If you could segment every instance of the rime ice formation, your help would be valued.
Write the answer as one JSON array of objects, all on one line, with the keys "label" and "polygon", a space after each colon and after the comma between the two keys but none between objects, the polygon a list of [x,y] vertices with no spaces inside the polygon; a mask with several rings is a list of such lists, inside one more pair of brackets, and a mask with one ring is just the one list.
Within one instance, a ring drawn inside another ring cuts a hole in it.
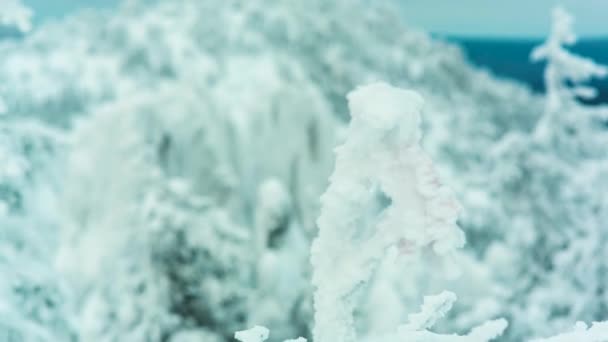
[{"label": "rime ice formation", "polygon": [[388,248],[398,246],[405,241],[419,249],[430,245],[436,253],[443,254],[464,244],[463,234],[455,223],[458,211],[458,204],[446,187],[441,184],[430,159],[420,148],[420,112],[424,101],[418,94],[380,83],[359,87],[348,95],[351,119],[344,143],[336,149],[336,163],[328,188],[321,198],[322,206],[318,221],[319,233],[312,246],[313,283],[316,288],[314,299],[315,313],[314,340],[322,342],[327,341],[346,342],[357,341],[353,318],[358,291],[369,281]]},{"label": "rime ice formation", "polygon": [[533,50],[530,56],[533,61],[546,61],[547,65],[545,69],[544,76],[547,95],[546,102],[547,115],[538,123],[535,134],[540,137],[546,136],[551,128],[552,120],[555,120],[553,113],[559,111],[560,107],[566,105],[577,97],[588,99],[595,97],[597,92],[595,88],[581,84],[593,78],[601,78],[608,75],[608,69],[604,66],[597,64],[593,60],[573,54],[565,48],[576,43],[577,37],[573,30],[574,19],[563,7],[554,7],[552,14],[552,22],[551,33],[545,42]]}]

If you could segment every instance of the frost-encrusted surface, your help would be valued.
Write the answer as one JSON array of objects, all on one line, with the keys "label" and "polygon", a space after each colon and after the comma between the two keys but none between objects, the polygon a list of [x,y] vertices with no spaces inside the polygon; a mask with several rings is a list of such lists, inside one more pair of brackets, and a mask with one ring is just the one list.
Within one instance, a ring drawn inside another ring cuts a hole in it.
[{"label": "frost-encrusted surface", "polygon": [[444,253],[461,246],[464,242],[462,233],[455,223],[458,211],[458,205],[447,188],[440,183],[430,160],[419,146],[420,134],[420,113],[423,102],[421,97],[416,93],[392,87],[382,82],[358,88],[348,95],[351,119],[344,144],[336,148],[336,163],[328,188],[321,198],[322,208],[318,221],[319,233],[312,246],[313,282],[316,288],[315,297],[315,322],[314,335],[315,341],[332,341],[347,342],[356,340],[353,315],[358,290],[368,282],[387,249],[405,242],[418,248],[433,245],[435,252]]}]

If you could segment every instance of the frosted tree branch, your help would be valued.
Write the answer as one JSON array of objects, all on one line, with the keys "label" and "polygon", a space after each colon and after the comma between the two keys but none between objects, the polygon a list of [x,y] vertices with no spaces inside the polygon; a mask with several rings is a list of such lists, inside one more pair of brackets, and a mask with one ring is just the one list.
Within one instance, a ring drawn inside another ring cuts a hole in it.
[{"label": "frosted tree branch", "polygon": [[408,316],[409,323],[402,327],[403,330],[412,331],[427,329],[433,326],[436,322],[438,320],[447,314],[456,300],[456,294],[446,291],[445,291],[435,296],[425,296],[423,305],[420,312],[416,314],[412,314]]},{"label": "frosted tree branch", "polygon": [[358,290],[367,283],[388,247],[405,245],[415,248],[432,247],[435,252],[443,254],[461,246],[464,242],[463,234],[455,224],[459,207],[449,190],[441,184],[430,159],[420,148],[420,112],[423,102],[419,94],[378,83],[358,88],[347,96],[352,117],[344,144],[336,149],[336,165],[327,190],[321,199],[322,207],[318,222],[319,234],[313,243],[311,257],[314,269],[313,283],[316,288],[314,299],[315,315],[314,340],[320,342],[351,342],[357,339],[353,324],[353,313]]}]

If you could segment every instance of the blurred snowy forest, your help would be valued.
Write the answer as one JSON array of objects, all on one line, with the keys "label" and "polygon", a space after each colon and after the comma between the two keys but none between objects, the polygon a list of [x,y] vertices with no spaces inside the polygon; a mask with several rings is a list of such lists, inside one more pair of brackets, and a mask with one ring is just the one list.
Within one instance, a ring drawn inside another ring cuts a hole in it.
[{"label": "blurred snowy forest", "polygon": [[[17,0],[0,0],[0,23],[24,33],[0,43],[0,342],[115,342],[218,342],[239,340],[244,342],[281,341],[300,336],[318,342],[387,341],[525,341],[565,333],[542,341],[608,341],[608,323],[591,323],[608,320],[608,149],[608,107],[581,105],[577,99],[593,97],[595,90],[583,84],[591,78],[607,76],[606,68],[566,50],[575,42],[573,19],[564,10],[556,8],[547,41],[531,52],[531,63],[544,60],[547,95],[535,94],[521,84],[496,77],[471,65],[458,47],[407,26],[393,1],[333,0],[125,0],[117,10],[89,10],[31,28],[32,13]],[[432,224],[407,211],[431,210]],[[398,173],[391,171],[391,159],[408,146],[397,166]],[[386,240],[375,241],[375,226],[386,228]],[[420,95],[377,83],[383,81]]]}]

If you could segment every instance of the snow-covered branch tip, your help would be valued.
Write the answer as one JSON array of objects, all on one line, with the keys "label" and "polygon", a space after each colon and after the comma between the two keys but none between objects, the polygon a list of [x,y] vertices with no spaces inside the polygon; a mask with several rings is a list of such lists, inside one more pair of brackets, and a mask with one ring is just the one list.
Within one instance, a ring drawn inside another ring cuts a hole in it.
[{"label": "snow-covered branch tip", "polygon": [[425,296],[423,304],[419,313],[408,315],[408,323],[400,328],[407,331],[414,331],[425,330],[432,327],[436,322],[448,313],[456,299],[456,295],[451,292],[445,291],[435,296]]},{"label": "snow-covered branch tip", "polygon": [[316,288],[314,301],[315,315],[314,340],[318,342],[351,342],[357,340],[353,322],[353,312],[358,290],[368,281],[388,248],[407,245],[410,250],[430,246],[437,254],[444,254],[464,244],[463,232],[455,224],[460,207],[449,189],[441,184],[430,157],[420,148],[420,116],[423,100],[417,93],[393,87],[382,82],[358,88],[347,96],[352,117],[344,144],[336,149],[336,164],[327,190],[321,198],[322,206],[318,221],[319,233],[312,246],[311,259],[314,270],[313,283]]},{"label": "snow-covered branch tip", "polygon": [[[255,326],[247,330],[241,331],[235,333],[235,339],[241,342],[262,342],[266,341],[269,337],[270,333],[268,329],[262,326]],[[286,340],[283,342],[306,342],[306,339],[299,337],[299,338],[290,340]]]}]

